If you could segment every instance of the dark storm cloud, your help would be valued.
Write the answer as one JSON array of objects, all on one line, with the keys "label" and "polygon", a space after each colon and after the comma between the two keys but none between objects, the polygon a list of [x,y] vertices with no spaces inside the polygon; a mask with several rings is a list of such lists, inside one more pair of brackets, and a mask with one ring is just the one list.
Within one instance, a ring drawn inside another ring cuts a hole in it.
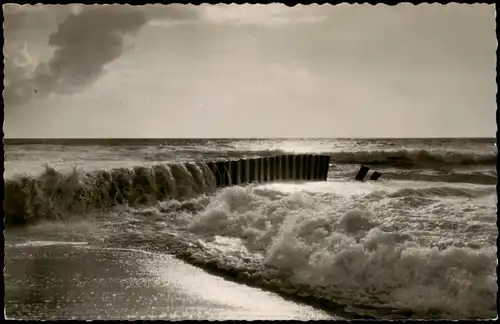
[{"label": "dark storm cloud", "polygon": [[[162,6],[154,5],[139,7],[124,5],[95,5],[78,7],[79,14],[70,13],[71,7],[63,7],[61,13],[67,16],[58,26],[56,31],[50,35],[48,42],[55,50],[53,57],[49,61],[37,65],[32,73],[27,73],[26,69],[34,69],[28,65],[18,66],[19,57],[6,55],[6,77],[8,81],[4,91],[4,98],[5,106],[9,107],[25,103],[36,97],[45,96],[53,92],[66,93],[71,93],[79,90],[93,83],[103,74],[105,66],[118,58],[123,54],[125,49],[124,43],[126,35],[134,35],[151,19],[164,19],[179,20],[196,18],[196,12],[185,7],[179,6]],[[14,35],[23,29],[30,28],[34,21],[44,16],[42,12],[37,15],[32,13],[34,6],[25,11],[21,6],[5,6],[5,33],[15,39]],[[20,55],[29,56],[24,46],[24,51],[16,51]],[[50,11],[50,8],[38,6],[40,11]]]}]

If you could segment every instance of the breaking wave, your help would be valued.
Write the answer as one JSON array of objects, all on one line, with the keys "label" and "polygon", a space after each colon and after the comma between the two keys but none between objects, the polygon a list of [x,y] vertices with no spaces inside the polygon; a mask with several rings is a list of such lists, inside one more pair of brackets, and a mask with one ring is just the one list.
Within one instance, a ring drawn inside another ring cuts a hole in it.
[{"label": "breaking wave", "polygon": [[423,188],[417,189],[407,188],[401,189],[395,192],[388,195],[390,197],[411,197],[409,196],[418,197],[457,197],[478,198],[484,196],[495,194],[496,192],[494,188],[487,188],[475,189],[465,188],[443,187],[431,187],[429,188]]},{"label": "breaking wave", "polygon": [[69,173],[62,173],[47,165],[44,173],[38,177],[26,176],[5,180],[5,192],[4,205],[6,225],[24,224],[43,219],[48,220],[54,220],[63,219],[68,214],[81,214],[97,208],[107,208],[122,204],[131,206],[142,205],[149,205],[157,201],[168,199],[184,199],[211,192],[215,189],[215,181],[213,174],[205,163],[187,162],[125,168],[87,172],[80,171],[75,168]]},{"label": "breaking wave", "polygon": [[[475,206],[461,218],[442,205],[437,207],[435,199],[406,200],[400,198],[405,194],[403,189],[392,194],[379,193],[348,198],[337,196],[296,192],[291,194],[269,189],[232,187],[221,189],[212,199],[196,198],[183,202],[163,202],[146,209],[130,209],[127,215],[143,225],[138,232],[117,233],[108,239],[108,244],[139,245],[171,253],[193,264],[224,274],[239,281],[256,285],[281,293],[318,301],[331,309],[336,308],[366,316],[389,318],[484,318],[496,316],[496,243],[497,230],[494,225],[495,213]],[[153,228],[152,223],[164,224],[163,229]],[[419,190],[410,193],[419,195]]]},{"label": "breaking wave", "polygon": [[494,170],[477,171],[471,170],[467,170],[467,172],[457,172],[457,170],[448,170],[448,172],[439,174],[440,173],[434,173],[432,174],[415,171],[411,172],[390,172],[384,171],[382,176],[386,179],[401,180],[411,180],[437,182],[458,183],[468,183],[475,184],[494,185],[498,182],[498,178]]},{"label": "breaking wave", "polygon": [[[380,190],[346,196],[343,192],[314,193],[305,191],[292,193],[251,186],[243,188],[237,186],[216,190],[214,175],[205,163],[186,162],[162,164],[86,172],[76,169],[66,174],[47,166],[39,177],[21,176],[6,180],[4,205],[6,225],[19,225],[44,220],[62,220],[77,214],[91,215],[94,209],[106,210],[101,215],[105,221],[97,224],[103,232],[93,233],[110,246],[157,250],[172,254],[191,263],[226,275],[236,280],[286,294],[316,301],[330,308],[380,318],[489,318],[496,316],[496,240],[498,232],[493,204],[472,201],[495,193],[494,188],[481,186],[462,187],[442,185],[428,188],[404,188],[389,192]],[[493,165],[496,161],[495,155],[468,153],[442,153],[400,150],[396,151],[367,151],[331,153],[333,165],[329,173],[356,174],[360,164],[387,166],[440,166]],[[473,174],[417,174],[435,179],[466,177],[474,178]],[[495,173],[485,174],[489,182],[496,181]],[[394,178],[417,175],[394,172]],[[391,170],[384,172],[384,179],[391,178]]]},{"label": "breaking wave", "polygon": [[210,160],[236,158],[247,158],[268,157],[286,154],[285,151],[279,149],[269,150],[258,150],[254,151],[248,150],[243,151],[239,150],[238,151],[230,150],[222,150],[219,148],[216,150],[206,150],[200,151],[199,147],[195,147],[190,150],[186,150],[186,148],[171,150],[166,150],[164,151],[151,153],[143,156],[143,161],[152,161],[171,160],[178,159],[179,152],[184,158],[191,159],[205,159]]},{"label": "breaking wave", "polygon": [[452,166],[461,166],[496,165],[496,154],[492,153],[452,152],[443,152],[423,150],[406,150],[387,151],[368,151],[346,152],[330,153],[332,163],[357,164],[380,165],[389,165],[395,167],[428,167],[443,166],[447,167]]},{"label": "breaking wave", "polygon": [[[465,183],[491,185],[495,185],[498,180],[496,170],[492,167],[486,167],[482,170],[477,168],[455,168],[448,166],[445,168],[433,168],[425,170],[419,169],[398,169],[387,165],[385,168],[373,166],[383,173],[382,179],[389,180],[400,180],[419,181],[434,182],[457,183]],[[360,168],[359,164],[332,164],[329,169],[328,177],[334,179],[354,179]]]},{"label": "breaking wave", "polygon": [[[421,168],[432,167],[471,166],[491,166],[495,165],[497,156],[494,152],[488,153],[451,151],[411,150],[400,149],[402,150],[371,150],[332,152],[330,151],[319,151],[314,153],[321,154],[329,154],[331,157],[331,162],[341,164],[361,164],[385,166],[400,167],[412,167]],[[294,151],[290,152],[280,149],[254,150],[236,150],[232,149],[222,150],[212,150],[206,149],[202,150],[198,147],[188,151],[185,148],[173,150],[169,150],[158,152],[151,152],[144,156],[144,160],[149,161],[153,161],[166,160],[174,158],[180,153],[184,156],[196,159],[202,158],[206,159],[239,157],[237,158],[263,157],[287,154],[302,154],[311,152]]]}]

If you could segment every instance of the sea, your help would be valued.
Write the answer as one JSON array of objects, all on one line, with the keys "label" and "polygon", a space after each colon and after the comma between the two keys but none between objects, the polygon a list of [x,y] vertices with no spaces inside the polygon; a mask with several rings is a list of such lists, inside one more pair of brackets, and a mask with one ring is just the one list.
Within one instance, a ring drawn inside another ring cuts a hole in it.
[{"label": "sea", "polygon": [[[41,319],[331,319],[339,318],[420,319],[484,319],[497,317],[497,198],[496,141],[492,138],[397,139],[4,139],[5,219],[5,311],[8,318]],[[331,156],[327,181],[282,181],[216,188],[213,175],[205,163],[212,160],[273,156],[294,153],[327,154]],[[361,164],[383,174],[377,181],[354,181]]]}]

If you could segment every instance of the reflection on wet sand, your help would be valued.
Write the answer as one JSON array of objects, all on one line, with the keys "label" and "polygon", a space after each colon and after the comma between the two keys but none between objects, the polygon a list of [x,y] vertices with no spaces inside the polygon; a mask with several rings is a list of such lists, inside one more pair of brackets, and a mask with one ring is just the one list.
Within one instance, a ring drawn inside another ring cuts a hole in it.
[{"label": "reflection on wet sand", "polygon": [[25,319],[214,319],[331,319],[330,315],[306,306],[284,300],[273,294],[249,287],[239,285],[211,275],[166,255],[127,250],[94,248],[84,245],[71,245],[57,244],[45,245],[40,243],[32,245],[7,245],[5,262],[6,312],[8,318]]}]

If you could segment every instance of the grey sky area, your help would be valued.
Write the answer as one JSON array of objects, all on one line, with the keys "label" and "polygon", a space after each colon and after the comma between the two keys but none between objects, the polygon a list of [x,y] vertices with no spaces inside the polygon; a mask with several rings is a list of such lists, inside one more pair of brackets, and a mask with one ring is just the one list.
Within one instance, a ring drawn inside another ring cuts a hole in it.
[{"label": "grey sky area", "polygon": [[495,10],[493,5],[430,4],[417,6],[405,4],[395,6],[347,5],[298,6],[291,8],[278,4],[273,5],[133,6],[30,6],[4,5],[5,107],[5,137],[476,137],[493,137],[496,130],[496,59]]}]

